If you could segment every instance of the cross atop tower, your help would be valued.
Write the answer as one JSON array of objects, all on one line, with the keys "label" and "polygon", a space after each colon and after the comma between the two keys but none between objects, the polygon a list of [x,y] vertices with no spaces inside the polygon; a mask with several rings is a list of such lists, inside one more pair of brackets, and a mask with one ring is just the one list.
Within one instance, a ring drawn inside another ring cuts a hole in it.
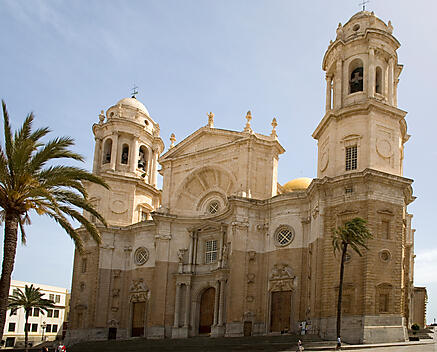
[{"label": "cross atop tower", "polygon": [[363,7],[363,11],[365,11],[365,9],[366,5],[371,1],[369,0],[363,0],[360,4],[359,2],[359,6],[362,6]]},{"label": "cross atop tower", "polygon": [[138,88],[134,83],[133,89],[132,87],[132,91],[131,95],[132,93],[132,98],[136,98],[136,96],[138,93]]}]

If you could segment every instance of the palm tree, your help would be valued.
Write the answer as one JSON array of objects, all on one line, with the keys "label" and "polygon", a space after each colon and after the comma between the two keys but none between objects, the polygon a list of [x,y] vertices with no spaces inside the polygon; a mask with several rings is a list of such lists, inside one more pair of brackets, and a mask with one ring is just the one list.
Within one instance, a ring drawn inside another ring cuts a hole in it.
[{"label": "palm tree", "polygon": [[4,236],[3,259],[0,281],[0,340],[4,329],[11,276],[13,270],[16,252],[18,228],[20,230],[22,243],[25,244],[26,236],[23,225],[30,223],[30,212],[34,211],[39,215],[46,215],[58,223],[73,240],[78,251],[82,252],[83,242],[77,230],[73,226],[68,218],[78,221],[97,243],[101,242],[100,232],[95,225],[82,215],[81,209],[86,211],[93,215],[106,226],[104,218],[98,213],[90,202],[83,181],[94,183],[109,188],[102,179],[78,167],[59,165],[52,165],[55,159],[63,158],[83,161],[83,157],[73,152],[68,148],[75,144],[72,138],[66,137],[59,137],[44,143],[40,140],[51,131],[47,128],[40,128],[32,131],[33,113],[29,113],[20,129],[12,133],[6,105],[2,100],[4,123],[4,148],[0,145],[0,200],[1,216],[4,223]]},{"label": "palm tree", "polygon": [[344,265],[349,245],[360,257],[362,255],[360,248],[368,249],[366,242],[373,237],[366,225],[368,223],[364,219],[357,217],[349,221],[348,221],[342,226],[337,227],[334,231],[334,235],[332,237],[332,243],[334,255],[338,252],[337,251],[341,252],[340,274],[339,287],[337,311],[337,325],[336,327],[337,339],[341,338],[341,317],[342,295],[344,271]]},{"label": "palm tree", "polygon": [[55,307],[54,301],[42,298],[44,294],[40,292],[40,288],[34,288],[32,284],[29,288],[29,286],[25,285],[24,293],[21,289],[15,289],[12,295],[9,296],[8,303],[8,308],[13,312],[17,311],[20,308],[24,308],[25,314],[25,324],[24,328],[25,334],[25,348],[26,352],[28,351],[28,334],[29,330],[28,319],[34,309],[39,313],[44,314],[44,311],[47,312],[48,308],[52,308]]}]

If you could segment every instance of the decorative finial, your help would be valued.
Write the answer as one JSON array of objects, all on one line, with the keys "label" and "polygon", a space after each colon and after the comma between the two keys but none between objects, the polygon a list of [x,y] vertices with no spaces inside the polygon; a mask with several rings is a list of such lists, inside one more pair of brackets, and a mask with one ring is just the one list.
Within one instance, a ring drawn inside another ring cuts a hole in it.
[{"label": "decorative finial", "polygon": [[170,144],[170,149],[174,147],[175,145],[176,137],[175,139],[175,135],[173,132],[170,137],[171,145]]},{"label": "decorative finial", "polygon": [[138,87],[134,84],[133,88],[132,89],[131,97],[135,99],[136,99],[136,95],[138,94]]},{"label": "decorative finial", "polygon": [[213,128],[214,126],[214,115],[211,111],[210,113],[207,113],[208,119],[208,126],[209,128]]},{"label": "decorative finial", "polygon": [[389,20],[387,25],[389,33],[392,34],[393,32],[393,27],[391,21],[392,20]]},{"label": "decorative finial", "polygon": [[99,115],[99,123],[102,124],[104,123],[105,116],[104,114],[104,110],[101,110],[100,114]]},{"label": "decorative finial", "polygon": [[271,137],[277,137],[277,135],[276,128],[278,124],[276,118],[273,118],[272,123],[271,122],[272,128]]},{"label": "decorative finial", "polygon": [[335,39],[343,39],[343,33],[344,35],[343,27],[341,23],[339,23],[336,31],[337,35],[337,38]]},{"label": "decorative finial", "polygon": [[246,117],[245,117],[247,121],[246,125],[244,129],[244,132],[249,132],[249,133],[253,132],[250,125],[250,122],[252,118],[251,111],[249,110],[246,115]]}]

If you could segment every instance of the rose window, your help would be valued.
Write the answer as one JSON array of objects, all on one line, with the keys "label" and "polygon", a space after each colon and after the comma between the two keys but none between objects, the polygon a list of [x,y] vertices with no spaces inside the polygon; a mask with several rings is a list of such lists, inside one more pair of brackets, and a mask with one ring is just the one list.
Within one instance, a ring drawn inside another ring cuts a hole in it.
[{"label": "rose window", "polygon": [[148,261],[149,257],[149,253],[147,249],[143,247],[139,247],[135,252],[134,256],[135,264],[139,265],[143,265],[144,264]]},{"label": "rose window", "polygon": [[292,241],[294,237],[294,231],[291,227],[285,226],[287,227],[281,227],[277,232],[275,236],[276,244],[279,246],[285,246],[289,245]]}]

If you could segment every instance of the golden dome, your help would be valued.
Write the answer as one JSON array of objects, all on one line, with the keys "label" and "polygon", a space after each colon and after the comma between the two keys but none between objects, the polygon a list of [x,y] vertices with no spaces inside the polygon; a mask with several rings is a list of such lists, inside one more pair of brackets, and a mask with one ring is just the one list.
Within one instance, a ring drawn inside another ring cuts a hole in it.
[{"label": "golden dome", "polygon": [[311,184],[312,180],[311,178],[303,177],[301,178],[297,178],[290,181],[283,185],[283,188],[286,193],[296,191],[303,190],[307,189],[310,184]]}]

